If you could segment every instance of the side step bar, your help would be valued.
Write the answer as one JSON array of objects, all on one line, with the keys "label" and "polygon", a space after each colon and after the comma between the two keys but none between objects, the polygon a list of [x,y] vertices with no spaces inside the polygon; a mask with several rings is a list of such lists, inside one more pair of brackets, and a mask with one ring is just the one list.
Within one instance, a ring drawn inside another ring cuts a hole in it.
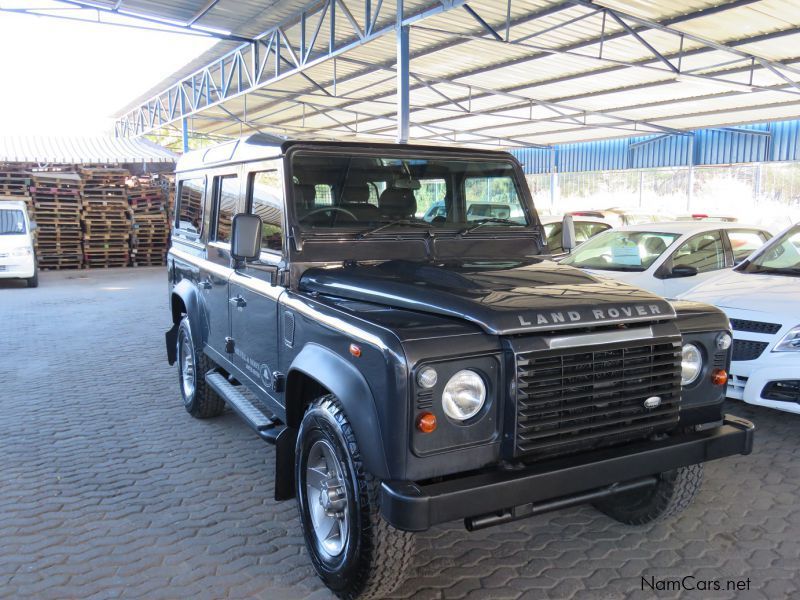
[{"label": "side step bar", "polygon": [[232,408],[243,418],[246,423],[264,439],[273,443],[278,432],[271,431],[278,427],[279,423],[274,421],[257,406],[249,400],[232,384],[221,373],[214,371],[209,371],[205,377],[207,384],[219,394],[225,401]]}]

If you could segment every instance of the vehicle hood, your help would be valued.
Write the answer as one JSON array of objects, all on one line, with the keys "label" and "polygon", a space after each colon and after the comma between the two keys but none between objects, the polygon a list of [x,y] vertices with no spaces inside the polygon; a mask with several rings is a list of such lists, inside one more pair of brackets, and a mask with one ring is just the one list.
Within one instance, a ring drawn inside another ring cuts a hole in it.
[{"label": "vehicle hood", "polygon": [[32,247],[30,236],[26,233],[24,234],[8,234],[0,235],[0,254],[4,254],[15,248],[22,247]]},{"label": "vehicle hood", "polygon": [[648,321],[676,317],[671,304],[659,296],[614,280],[597,278],[578,269],[543,260],[505,262],[483,261],[452,261],[435,263],[395,260],[373,265],[358,265],[308,269],[301,278],[298,286],[301,291],[316,293],[461,318],[477,324],[488,333],[500,335],[566,328],[575,328],[622,322]]},{"label": "vehicle hood", "polygon": [[722,308],[730,308],[776,314],[797,314],[798,297],[800,297],[800,278],[789,276],[751,273],[743,273],[736,271],[727,271],[698,285],[679,295],[680,298],[712,304]]}]

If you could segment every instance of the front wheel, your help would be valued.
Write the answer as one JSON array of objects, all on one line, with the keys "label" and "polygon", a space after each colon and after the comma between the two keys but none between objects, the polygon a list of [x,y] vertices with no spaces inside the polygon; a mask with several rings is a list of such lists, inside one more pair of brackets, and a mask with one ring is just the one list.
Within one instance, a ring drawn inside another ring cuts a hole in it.
[{"label": "front wheel", "polygon": [[215,365],[205,354],[196,348],[188,316],[183,316],[179,326],[177,340],[177,359],[180,388],[184,406],[189,414],[196,418],[209,418],[221,415],[224,411],[225,405],[224,400],[205,382],[205,376]]},{"label": "front wheel", "polygon": [[642,525],[679,514],[689,506],[699,491],[703,478],[703,464],[697,464],[658,474],[655,486],[618,494],[594,503],[595,507],[602,512],[620,522],[631,525]]},{"label": "front wheel", "polygon": [[296,495],[307,548],[316,571],[326,585],[341,598],[383,598],[401,583],[413,557],[414,537],[412,533],[397,530],[381,518],[378,505],[380,482],[364,471],[358,446],[351,427],[336,397],[328,394],[313,402],[306,413],[299,428],[296,449]]},{"label": "front wheel", "polygon": [[35,269],[34,272],[33,276],[29,278],[26,278],[26,284],[28,288],[34,288],[38,287],[39,282],[38,275],[38,269]]}]

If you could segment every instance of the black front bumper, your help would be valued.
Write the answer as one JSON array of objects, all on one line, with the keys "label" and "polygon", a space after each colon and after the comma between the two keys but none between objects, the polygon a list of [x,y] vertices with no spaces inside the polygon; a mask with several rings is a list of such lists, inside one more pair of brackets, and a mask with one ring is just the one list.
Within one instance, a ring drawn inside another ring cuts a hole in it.
[{"label": "black front bumper", "polygon": [[567,506],[574,499],[597,497],[597,490],[615,491],[614,485],[642,479],[664,471],[738,454],[751,453],[754,426],[750,421],[726,414],[723,425],[716,428],[679,435],[656,441],[649,441],[596,451],[583,455],[554,459],[514,471],[495,470],[424,485],[408,481],[386,481],[381,486],[381,511],[384,518],[396,528],[411,531],[422,531],[440,523],[499,513],[515,507],[527,506],[531,515],[542,511],[535,505],[543,503],[552,508]]}]

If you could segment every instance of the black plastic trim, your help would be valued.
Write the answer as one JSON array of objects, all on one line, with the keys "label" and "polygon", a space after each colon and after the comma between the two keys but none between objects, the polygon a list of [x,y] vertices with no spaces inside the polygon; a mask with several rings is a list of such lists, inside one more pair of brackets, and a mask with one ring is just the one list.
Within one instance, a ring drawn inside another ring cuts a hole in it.
[{"label": "black plastic trim", "polygon": [[726,414],[723,425],[713,429],[682,434],[655,441],[650,441],[542,462],[518,471],[494,470],[424,485],[408,481],[384,481],[381,490],[381,511],[384,519],[398,529],[410,531],[424,531],[437,524],[506,510],[514,506],[565,498],[619,482],[625,482],[681,467],[738,454],[749,454],[752,450],[754,426],[750,421]]}]

